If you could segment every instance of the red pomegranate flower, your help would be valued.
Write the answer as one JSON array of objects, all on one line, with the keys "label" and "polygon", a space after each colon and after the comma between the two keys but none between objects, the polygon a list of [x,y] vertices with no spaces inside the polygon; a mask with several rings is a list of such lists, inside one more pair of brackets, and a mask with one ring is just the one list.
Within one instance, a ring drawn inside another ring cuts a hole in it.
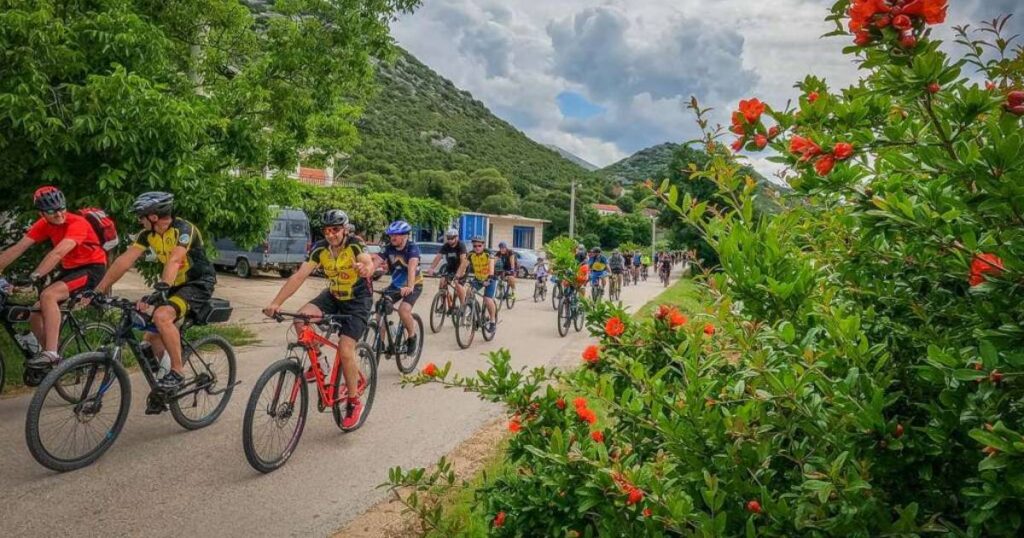
[{"label": "red pomegranate flower", "polygon": [[716,330],[714,325],[710,323],[706,323],[703,330],[704,334],[711,336],[715,334]]},{"label": "red pomegranate flower", "polygon": [[423,374],[430,377],[433,377],[437,375],[438,370],[435,364],[431,362],[426,365],[422,370]]},{"label": "red pomegranate flower", "polygon": [[588,403],[586,399],[582,397],[578,397],[574,399],[574,407],[578,410],[587,408]]},{"label": "red pomegranate flower", "polygon": [[798,135],[794,135],[791,140],[789,149],[791,153],[802,156],[800,160],[805,161],[810,159],[820,154],[822,149],[813,140]]},{"label": "red pomegranate flower", "polygon": [[1008,92],[1004,106],[1004,108],[1008,111],[1018,116],[1024,115],[1024,91],[1016,90]]},{"label": "red pomegranate flower", "polygon": [[761,506],[758,500],[752,498],[746,505],[746,510],[752,513],[759,514],[763,511],[762,510]]},{"label": "red pomegranate flower", "polygon": [[495,517],[493,521],[493,525],[495,528],[499,528],[503,526],[506,520],[506,512],[500,511]]},{"label": "red pomegranate flower", "polygon": [[521,423],[518,418],[514,418],[509,421],[508,426],[508,430],[513,433],[519,432],[522,428]]},{"label": "red pomegranate flower", "polygon": [[593,410],[586,408],[577,408],[577,414],[580,419],[589,424],[594,424],[596,421],[596,414]]},{"label": "red pomegranate flower", "polygon": [[754,140],[755,146],[759,149],[764,149],[768,143],[768,139],[765,135],[761,134],[756,134]]},{"label": "red pomegranate flower", "polygon": [[605,331],[607,335],[614,338],[619,336],[623,333],[625,329],[625,325],[620,318],[616,316],[617,317],[612,317],[606,322],[605,327]]},{"label": "red pomegranate flower", "polygon": [[931,25],[944,23],[946,17],[948,5],[948,0],[911,0],[902,6],[902,14],[906,15],[923,17],[926,23]]},{"label": "red pomegranate flower", "polygon": [[588,363],[594,364],[598,361],[599,357],[600,348],[596,345],[590,345],[583,351],[582,356],[583,360]]},{"label": "red pomegranate flower", "polygon": [[972,261],[970,267],[969,284],[973,287],[981,284],[985,282],[984,274],[999,275],[1005,268],[1003,262],[1000,257],[992,253],[984,253],[975,256]]},{"label": "red pomegranate flower", "polygon": [[813,103],[817,101],[819,97],[819,93],[816,91],[812,91],[807,95],[807,99],[809,103]]},{"label": "red pomegranate flower", "polygon": [[627,498],[626,505],[634,505],[642,501],[644,497],[644,492],[638,488],[634,487],[630,487],[627,491]]},{"label": "red pomegranate flower", "polygon": [[739,112],[741,113],[748,123],[753,124],[758,122],[765,109],[765,104],[755,98],[748,100],[741,100],[739,103]]},{"label": "red pomegranate flower", "polygon": [[556,401],[556,407],[561,410],[564,410],[566,406],[566,401],[562,398],[558,398]]},{"label": "red pomegranate flower", "polygon": [[688,321],[687,316],[676,310],[671,313],[667,319],[669,324],[670,328],[675,328],[686,324]]},{"label": "red pomegranate flower", "polygon": [[837,142],[834,146],[833,154],[836,160],[844,160],[852,156],[854,152],[854,148],[852,144],[844,142]]},{"label": "red pomegranate flower", "polygon": [[908,15],[901,14],[894,17],[891,22],[894,28],[898,30],[907,30],[912,28],[912,21]]},{"label": "red pomegranate flower", "polygon": [[822,176],[828,175],[833,169],[835,162],[835,158],[831,155],[824,155],[815,160],[814,167],[817,173]]},{"label": "red pomegranate flower", "polygon": [[649,508],[645,508],[642,512],[643,516],[648,518],[652,516],[652,510]]},{"label": "red pomegranate flower", "polygon": [[778,125],[773,125],[768,131],[768,135],[769,139],[773,139],[780,133],[780,129]]},{"label": "red pomegranate flower", "polygon": [[604,436],[602,431],[600,430],[595,430],[590,433],[592,440],[598,443],[603,443],[604,441]]},{"label": "red pomegranate flower", "polygon": [[746,142],[745,137],[738,137],[731,145],[731,147],[734,152],[738,152],[742,150]]}]

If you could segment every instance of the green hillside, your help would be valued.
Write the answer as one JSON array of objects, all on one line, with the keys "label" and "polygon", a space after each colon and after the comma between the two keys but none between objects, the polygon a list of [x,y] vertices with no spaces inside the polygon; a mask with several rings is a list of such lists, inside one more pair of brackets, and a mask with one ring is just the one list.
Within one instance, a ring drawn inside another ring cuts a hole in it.
[{"label": "green hillside", "polygon": [[665,177],[668,167],[680,145],[669,142],[643,149],[619,161],[599,170],[598,174],[613,180],[617,180],[625,185],[640,183],[648,179],[656,181]]}]

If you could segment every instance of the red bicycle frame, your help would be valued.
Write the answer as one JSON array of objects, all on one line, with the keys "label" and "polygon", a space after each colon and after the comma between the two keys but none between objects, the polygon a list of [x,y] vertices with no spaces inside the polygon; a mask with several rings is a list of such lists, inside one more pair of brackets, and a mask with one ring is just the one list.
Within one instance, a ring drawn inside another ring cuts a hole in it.
[{"label": "red bicycle frame", "polygon": [[[334,394],[332,389],[335,385],[338,375],[342,375],[341,356],[338,346],[329,339],[316,332],[307,321],[300,330],[297,343],[306,349],[306,353],[310,360],[310,367],[315,376],[316,384],[321,400],[325,407],[332,407],[347,398],[347,386],[343,384],[339,386],[338,394]],[[325,378],[319,362],[321,345],[335,350],[335,356],[329,379]],[[300,384],[306,381],[300,377],[293,384],[290,397],[291,403],[297,400]],[[366,380],[361,370],[357,385],[360,397],[366,388]]]}]

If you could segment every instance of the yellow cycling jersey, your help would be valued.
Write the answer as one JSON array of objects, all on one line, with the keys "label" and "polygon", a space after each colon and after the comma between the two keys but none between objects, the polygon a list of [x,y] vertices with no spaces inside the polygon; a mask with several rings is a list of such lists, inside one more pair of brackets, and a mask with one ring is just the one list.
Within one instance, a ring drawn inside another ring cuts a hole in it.
[{"label": "yellow cycling jersey", "polygon": [[330,246],[326,241],[322,240],[314,244],[307,261],[317,264],[323,271],[328,283],[328,288],[332,296],[339,301],[345,301],[355,298],[368,297],[371,293],[365,280],[360,277],[355,267],[357,256],[363,252],[363,245],[356,240],[347,240],[341,246],[336,255],[332,253]]},{"label": "yellow cycling jersey", "polygon": [[470,252],[468,255],[469,263],[474,276],[477,280],[483,281],[490,277],[490,264],[492,257],[487,251],[478,253],[476,252]]},{"label": "yellow cycling jersey", "polygon": [[177,286],[190,282],[201,281],[216,282],[216,274],[212,264],[206,254],[200,231],[192,224],[182,218],[174,218],[168,229],[161,234],[151,230],[144,230],[138,234],[134,242],[134,246],[144,249],[150,249],[162,264],[166,264],[174,248],[180,246],[186,248],[186,255],[176,275],[172,285]]}]

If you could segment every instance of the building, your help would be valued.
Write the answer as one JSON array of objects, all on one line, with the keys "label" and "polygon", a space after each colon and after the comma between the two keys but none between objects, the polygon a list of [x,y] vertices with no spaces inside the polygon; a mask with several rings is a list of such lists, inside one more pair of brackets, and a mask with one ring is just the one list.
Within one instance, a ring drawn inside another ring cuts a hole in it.
[{"label": "building", "polygon": [[595,203],[591,205],[597,212],[598,214],[603,216],[608,215],[621,215],[624,213],[618,206],[611,204],[603,204]]},{"label": "building", "polygon": [[457,226],[460,231],[460,240],[469,241],[473,236],[484,236],[488,248],[496,248],[500,242],[506,242],[513,248],[538,249],[543,246],[543,233],[545,224],[551,222],[546,220],[525,217],[517,215],[497,215],[469,212],[464,212],[459,217]]}]

